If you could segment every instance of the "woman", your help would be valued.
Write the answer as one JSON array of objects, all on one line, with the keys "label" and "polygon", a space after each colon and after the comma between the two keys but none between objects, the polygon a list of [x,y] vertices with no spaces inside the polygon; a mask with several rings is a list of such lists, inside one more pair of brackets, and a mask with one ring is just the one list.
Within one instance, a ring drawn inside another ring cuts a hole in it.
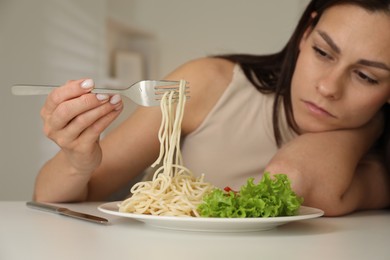
[{"label": "woman", "polygon": [[[205,173],[206,180],[218,186],[228,185],[235,188],[243,184],[248,177],[260,178],[264,171],[287,174],[292,181],[293,189],[305,199],[305,205],[322,208],[327,216],[336,216],[362,209],[383,208],[390,204],[390,183],[384,157],[388,150],[388,137],[390,90],[390,12],[389,1],[375,0],[329,1],[313,1],[309,4],[288,44],[280,53],[266,56],[232,55],[201,59],[189,62],[168,75],[167,79],[184,79],[191,82],[191,100],[187,102],[182,127],[184,164],[196,174]],[[50,94],[41,112],[45,125],[45,133],[61,147],[61,151],[43,167],[36,181],[35,199],[45,201],[68,201],[101,200],[118,190],[153,163],[159,152],[157,134],[161,119],[161,113],[158,107],[149,108],[141,107],[120,126],[100,141],[99,137],[103,130],[119,115],[123,106],[119,96],[95,95],[90,93],[94,82],[88,79],[69,82]]]}]

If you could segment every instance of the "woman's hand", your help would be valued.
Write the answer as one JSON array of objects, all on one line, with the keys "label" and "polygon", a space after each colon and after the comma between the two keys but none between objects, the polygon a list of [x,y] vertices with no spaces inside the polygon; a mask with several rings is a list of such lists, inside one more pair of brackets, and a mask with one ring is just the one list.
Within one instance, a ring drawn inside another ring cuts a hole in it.
[{"label": "woman's hand", "polygon": [[119,114],[123,106],[119,95],[110,96],[105,94],[96,94],[90,93],[94,86],[94,82],[90,79],[69,81],[64,85],[56,89],[49,94],[44,106],[41,110],[41,116],[44,122],[44,132],[48,137],[60,146],[68,161],[77,173],[90,173],[100,164],[102,155],[99,140],[100,135]]}]

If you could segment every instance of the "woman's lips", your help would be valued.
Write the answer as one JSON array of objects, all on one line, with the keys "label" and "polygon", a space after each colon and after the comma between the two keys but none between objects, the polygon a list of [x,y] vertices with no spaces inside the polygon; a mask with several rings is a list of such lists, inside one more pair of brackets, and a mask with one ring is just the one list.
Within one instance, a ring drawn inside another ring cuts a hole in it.
[{"label": "woman's lips", "polygon": [[335,118],[337,117],[335,116],[326,110],[322,108],[311,102],[307,101],[303,101],[308,110],[310,111],[314,114],[320,116],[329,116]]}]

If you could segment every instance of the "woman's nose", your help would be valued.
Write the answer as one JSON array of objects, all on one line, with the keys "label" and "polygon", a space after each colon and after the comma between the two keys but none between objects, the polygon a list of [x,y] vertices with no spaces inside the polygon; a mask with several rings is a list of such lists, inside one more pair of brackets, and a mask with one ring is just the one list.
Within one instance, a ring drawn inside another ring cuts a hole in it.
[{"label": "woman's nose", "polygon": [[322,77],[319,81],[316,87],[317,91],[324,97],[328,99],[335,100],[337,100],[341,98],[343,93],[343,82],[342,75],[335,73],[330,72]]}]

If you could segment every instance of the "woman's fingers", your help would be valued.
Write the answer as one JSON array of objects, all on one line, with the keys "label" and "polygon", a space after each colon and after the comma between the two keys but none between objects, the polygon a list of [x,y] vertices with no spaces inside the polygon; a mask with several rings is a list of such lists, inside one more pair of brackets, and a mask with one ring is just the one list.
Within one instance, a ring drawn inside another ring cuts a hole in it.
[{"label": "woman's fingers", "polygon": [[[102,100],[97,99],[96,94],[88,93],[89,94],[84,94],[80,96],[63,102],[58,105],[55,110],[51,113],[49,117],[48,116],[50,126],[54,129],[61,129],[77,118],[77,122],[81,121],[82,122],[87,121],[88,117],[88,114],[85,114],[90,110],[95,109],[103,105],[109,101],[109,96]],[[107,105],[110,106],[110,104]]]},{"label": "woman's fingers", "polygon": [[89,92],[93,89],[94,85],[93,80],[89,79],[81,79],[79,80],[73,80],[69,81],[64,85],[59,87],[51,92],[48,96],[42,111],[43,115],[49,114],[56,110],[58,106],[65,101],[78,97]]},{"label": "woman's fingers", "polygon": [[101,117],[92,124],[82,132],[79,138],[84,140],[88,142],[91,142],[97,139],[102,132],[118,117],[121,111],[122,110],[112,110],[112,111],[108,113]]},{"label": "woman's fingers", "polygon": [[84,141],[96,141],[99,137],[99,136],[120,113],[121,112],[122,104],[115,106],[107,101],[107,102],[95,108],[86,111],[72,118],[67,125],[62,128],[58,131],[54,131],[57,137],[53,137],[59,145],[63,147],[65,144],[70,143],[74,140],[80,138],[84,139]]},{"label": "woman's fingers", "polygon": [[[41,115],[44,121],[44,131],[46,135],[60,146],[64,148],[66,147],[71,148],[75,140],[80,137],[84,131],[86,137],[91,141],[96,141],[101,133],[119,114],[123,105],[119,95],[96,94],[90,93],[94,86],[93,80],[86,80],[68,81],[65,85],[58,88],[50,93],[41,111]],[[86,131],[89,127],[90,130]]]}]

